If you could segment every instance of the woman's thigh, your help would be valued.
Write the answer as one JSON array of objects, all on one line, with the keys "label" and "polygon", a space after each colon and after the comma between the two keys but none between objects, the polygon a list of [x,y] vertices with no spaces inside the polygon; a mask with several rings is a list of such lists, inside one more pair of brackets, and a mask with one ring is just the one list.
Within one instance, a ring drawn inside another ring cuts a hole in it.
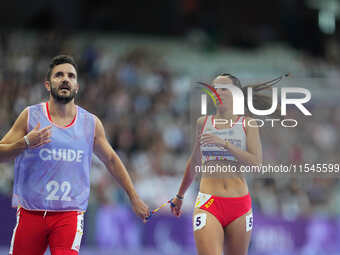
[{"label": "woman's thigh", "polygon": [[199,208],[195,208],[193,218],[193,222],[194,234],[198,255],[221,255],[223,251],[224,235],[224,231],[221,224],[215,216],[208,212]]},{"label": "woman's thigh", "polygon": [[224,232],[225,234],[224,239],[225,237],[224,255],[247,255],[252,231],[253,221],[252,210],[250,210],[246,213],[235,220],[225,227]]}]

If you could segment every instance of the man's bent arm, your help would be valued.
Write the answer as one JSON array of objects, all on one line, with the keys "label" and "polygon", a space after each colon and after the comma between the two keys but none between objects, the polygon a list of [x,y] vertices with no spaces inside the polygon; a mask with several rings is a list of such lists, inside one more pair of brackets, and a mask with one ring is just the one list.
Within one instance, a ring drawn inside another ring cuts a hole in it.
[{"label": "man's bent arm", "polygon": [[[12,127],[9,131],[0,142],[0,162],[8,161],[13,159],[21,153],[27,148],[36,148],[50,142],[51,132],[51,126],[46,127],[40,130],[40,123],[38,123],[36,127],[30,132],[27,134],[27,122],[28,114],[27,107],[20,115]],[[26,134],[26,140],[24,137]]]},{"label": "man's bent arm", "polygon": [[5,136],[1,139],[0,144],[0,162],[8,161],[14,158],[25,150],[27,146],[23,137],[25,136],[27,132],[26,128],[27,128],[28,109],[26,108],[19,116],[11,128]]},{"label": "man's bent arm", "polygon": [[24,137],[17,142],[12,144],[0,144],[0,162],[3,162],[8,161],[15,158],[18,155],[24,151],[27,147],[26,142],[25,144]]}]

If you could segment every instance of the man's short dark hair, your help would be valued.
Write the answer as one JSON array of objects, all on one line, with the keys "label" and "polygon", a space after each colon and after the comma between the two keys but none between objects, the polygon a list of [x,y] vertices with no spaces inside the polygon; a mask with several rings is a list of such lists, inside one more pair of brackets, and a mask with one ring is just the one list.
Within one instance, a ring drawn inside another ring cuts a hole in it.
[{"label": "man's short dark hair", "polygon": [[49,81],[50,81],[51,76],[53,68],[58,65],[65,64],[67,63],[72,65],[78,73],[78,68],[72,56],[66,55],[58,55],[51,60],[47,74],[46,80]]}]

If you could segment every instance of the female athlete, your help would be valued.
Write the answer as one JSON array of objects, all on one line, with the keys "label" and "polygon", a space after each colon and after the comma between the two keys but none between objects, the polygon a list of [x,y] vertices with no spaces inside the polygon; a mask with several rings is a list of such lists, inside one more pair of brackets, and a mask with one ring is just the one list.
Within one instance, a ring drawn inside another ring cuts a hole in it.
[{"label": "female athlete", "polygon": [[[193,215],[194,238],[199,255],[219,255],[223,253],[227,255],[247,255],[253,223],[251,199],[245,178],[241,175],[214,175],[205,170],[200,182],[200,190],[198,194]],[[252,118],[233,114],[233,96],[228,88],[217,88],[216,91],[220,97],[221,101],[217,100],[216,114],[199,118],[197,122],[195,143],[193,151],[186,165],[186,170],[179,190],[171,205],[171,211],[176,216],[180,216],[182,203],[185,192],[191,184],[198,169],[221,169],[227,166],[233,166],[239,169],[240,165],[258,165],[262,163],[262,149],[259,132],[253,120],[251,125],[247,125]],[[268,82],[252,86],[254,91],[253,104],[256,109],[269,109],[269,97],[255,93],[260,90],[269,88],[283,78],[281,77]],[[212,86],[232,84],[242,89],[246,97],[247,86],[242,88],[239,79],[229,74],[221,74],[214,79]]]}]

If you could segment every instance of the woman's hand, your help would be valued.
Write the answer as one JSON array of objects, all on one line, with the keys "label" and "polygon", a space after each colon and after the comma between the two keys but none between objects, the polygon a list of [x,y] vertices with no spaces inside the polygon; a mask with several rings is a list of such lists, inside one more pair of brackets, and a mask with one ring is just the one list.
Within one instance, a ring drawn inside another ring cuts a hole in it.
[{"label": "woman's hand", "polygon": [[217,135],[209,134],[203,134],[201,137],[201,144],[213,144],[217,146],[225,148],[226,144],[226,141],[218,136]]}]

